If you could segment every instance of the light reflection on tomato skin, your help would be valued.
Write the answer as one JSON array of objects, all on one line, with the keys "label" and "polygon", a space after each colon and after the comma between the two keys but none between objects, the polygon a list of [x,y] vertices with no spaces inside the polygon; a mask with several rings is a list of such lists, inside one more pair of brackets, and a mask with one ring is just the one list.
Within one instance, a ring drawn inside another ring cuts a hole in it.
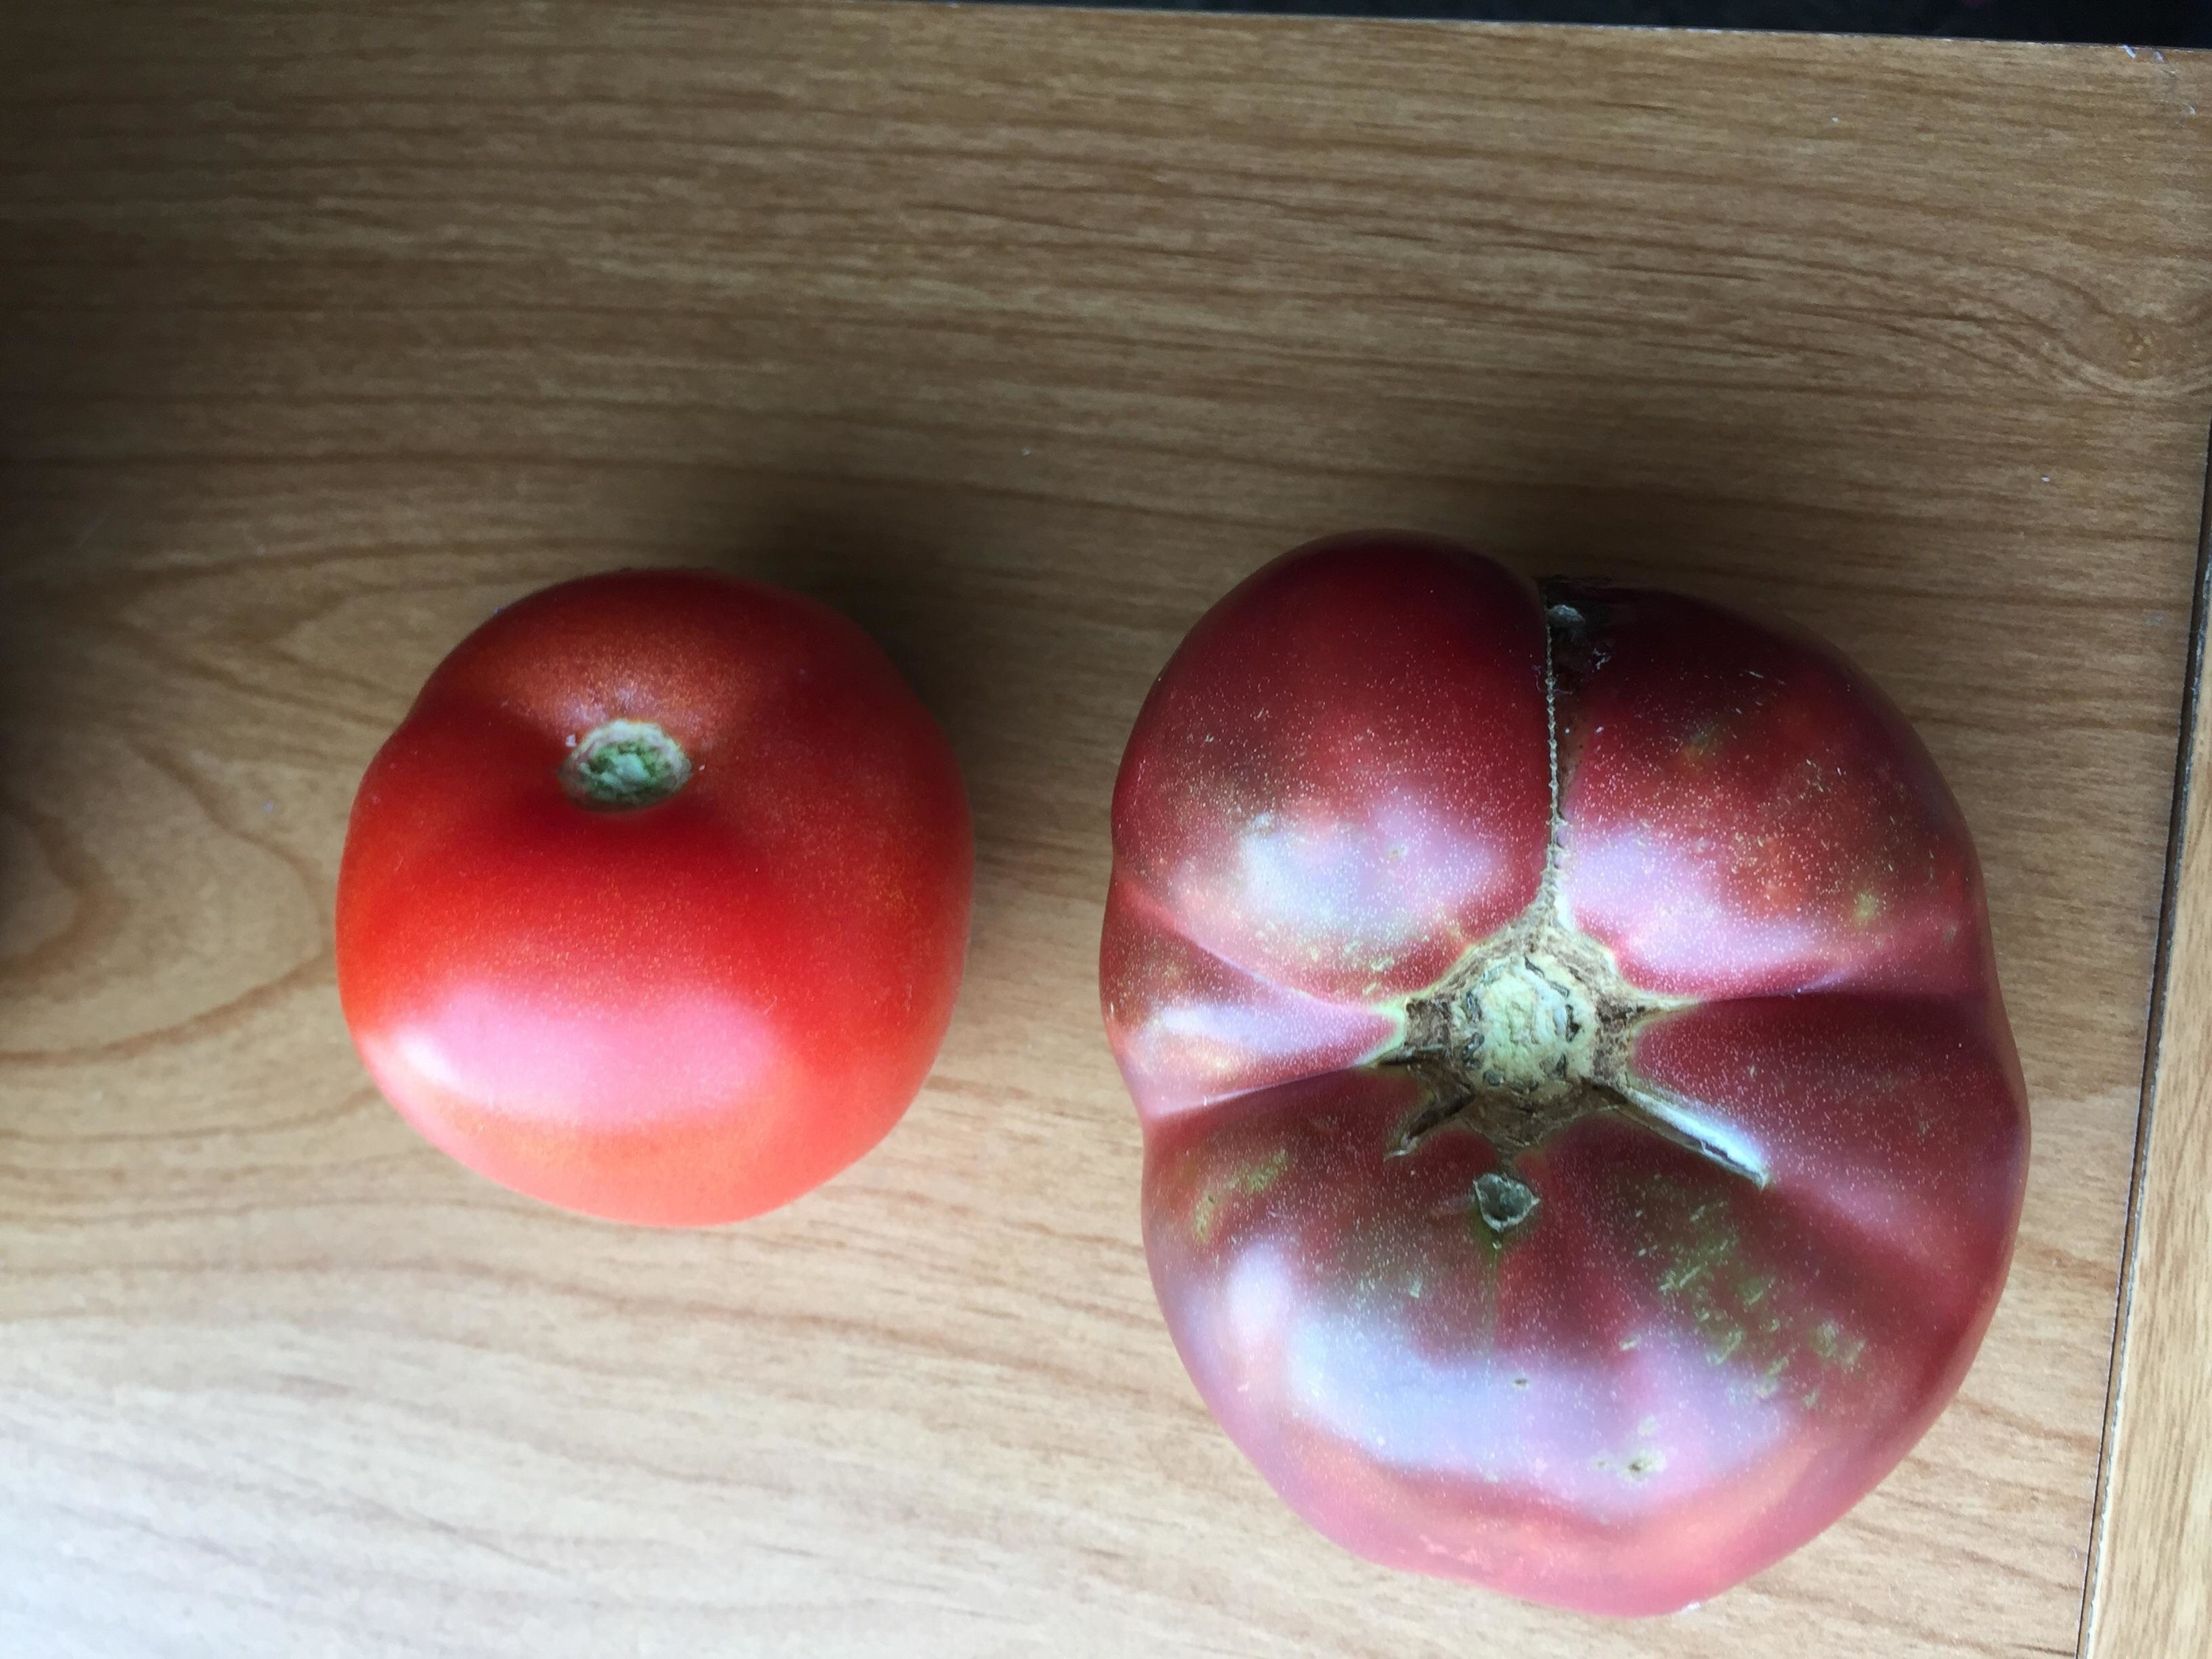
[{"label": "light reflection on tomato skin", "polygon": [[[1179,1352],[1213,1414],[1288,1502],[1323,1532],[1369,1558],[1591,1612],[1649,1614],[1707,1598],[1794,1549],[1849,1509],[1911,1447],[1955,1392],[1996,1304],[2016,1228],[2028,1140],[2024,1091],[1995,984],[1977,865],[1957,809],[1902,717],[1826,647],[1686,599],[1553,589],[1551,629],[1537,592],[1470,553],[1423,539],[1341,538],[1279,560],[1214,608],[1167,669],[1133,733],[1115,805],[1115,878],[1101,963],[1109,1032],[1146,1128],[1145,1228],[1153,1281]],[[1387,1063],[1413,1000],[1540,896],[1651,997],[1628,1066],[1742,1158],[1733,1168],[1623,1110],[1584,1115],[1517,1153],[1452,1121],[1406,1143],[1431,1094],[1413,1068]],[[1469,1196],[1490,1172],[1508,1172],[1536,1199],[1527,1220],[1493,1227]],[[1288,815],[1314,855],[1245,875]],[[1362,752],[1375,755],[1376,800],[1363,797]],[[1551,721],[1559,736],[1556,836]]]}]

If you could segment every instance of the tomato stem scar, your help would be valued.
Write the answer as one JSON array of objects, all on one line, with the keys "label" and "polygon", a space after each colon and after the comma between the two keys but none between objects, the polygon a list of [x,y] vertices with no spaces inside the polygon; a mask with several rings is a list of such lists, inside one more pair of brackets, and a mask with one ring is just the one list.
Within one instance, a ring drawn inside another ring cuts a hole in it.
[{"label": "tomato stem scar", "polygon": [[[1615,1113],[1762,1188],[1769,1179],[1756,1148],[1717,1121],[1712,1109],[1639,1079],[1629,1061],[1636,1032],[1680,1000],[1641,991],[1626,981],[1609,950],[1575,926],[1561,898],[1562,815],[1561,683],[1594,648],[1592,606],[1563,602],[1556,587],[1547,592],[1544,674],[1551,769],[1550,839],[1538,892],[1523,915],[1470,951],[1449,975],[1407,1004],[1405,1037],[1380,1063],[1411,1066],[1422,1077],[1431,1098],[1398,1132],[1385,1155],[1405,1156],[1448,1123],[1487,1138],[1510,1170],[1520,1155],[1578,1119],[1596,1113]],[[1536,1196],[1514,1176],[1482,1176],[1474,1198],[1486,1224],[1500,1237],[1528,1218]]]},{"label": "tomato stem scar", "polygon": [[594,727],[574,742],[559,769],[562,785],[572,799],[587,809],[611,811],[630,811],[657,804],[680,792],[691,775],[692,763],[682,746],[655,722],[615,718]]},{"label": "tomato stem scar", "polygon": [[1493,1232],[1502,1235],[1522,1224],[1534,1212],[1539,1200],[1533,1190],[1516,1176],[1498,1172],[1487,1172],[1478,1177],[1474,1184],[1474,1200],[1482,1220]]}]

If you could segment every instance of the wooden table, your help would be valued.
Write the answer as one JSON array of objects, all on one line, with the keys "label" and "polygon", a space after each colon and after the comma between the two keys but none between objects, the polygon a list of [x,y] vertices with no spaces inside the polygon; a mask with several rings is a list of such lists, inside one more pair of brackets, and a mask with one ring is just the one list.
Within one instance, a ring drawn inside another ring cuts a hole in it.
[{"label": "wooden table", "polygon": [[[2190,843],[2145,1199],[2130,1204],[2188,662],[2212,371],[2212,63],[2098,49],[793,3],[131,6],[93,0],[0,22],[0,1650],[12,1656],[963,1654],[2005,1655],[2075,1652],[2091,1583],[2098,1656],[2210,1653],[2212,841]],[[1364,1566],[1297,1523],[1206,1419],[1157,1317],[1137,1239],[1138,1133],[1100,1036],[1093,984],[1110,778],[1134,707],[1182,630],[1243,571],[1312,532],[1380,521],[1472,535],[1519,565],[1664,582],[1801,617],[1838,641],[1904,703],[1956,787],[1986,859],[2002,970],[2034,1099],[2036,1153],[2021,1251],[1997,1322],[1960,1401],[1905,1465],[1842,1525],[1746,1588],[1673,1620],[1603,1626]],[[973,792],[981,861],[969,988],[934,1082],[881,1151],[806,1202],[735,1231],[654,1235],[574,1220],[490,1188],[416,1140],[368,1085],[338,1018],[328,947],[332,878],[353,782],[432,663],[497,603],[573,572],[647,562],[720,563],[823,594],[881,636],[953,733]],[[2110,1498],[2101,1488],[2118,1292],[2136,1285]]]}]

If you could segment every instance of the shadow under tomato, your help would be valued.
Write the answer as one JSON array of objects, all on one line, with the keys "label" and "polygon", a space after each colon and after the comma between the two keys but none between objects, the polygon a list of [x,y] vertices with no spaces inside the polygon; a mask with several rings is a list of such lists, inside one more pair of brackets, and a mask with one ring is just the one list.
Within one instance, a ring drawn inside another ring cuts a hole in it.
[{"label": "shadow under tomato", "polygon": [[988,972],[1008,942],[1002,918],[1013,896],[993,875],[1020,857],[1015,848],[1048,837],[1066,802],[1039,776],[1036,757],[1051,744],[1052,651],[1042,648],[1018,577],[1006,570],[1002,546],[978,544],[969,494],[957,488],[857,477],[829,470],[799,479],[732,472],[720,508],[729,529],[712,566],[732,574],[775,583],[819,600],[859,623],[884,649],[946,734],[959,763],[974,821],[978,855],[969,973]]},{"label": "shadow under tomato", "polygon": [[786,586],[823,602],[858,623],[881,646],[941,725],[965,763],[991,708],[980,653],[994,632],[984,580],[963,553],[960,497],[952,490],[929,491],[924,501],[914,488],[826,476],[809,489],[785,485],[745,504],[731,548],[713,563],[728,573]]}]

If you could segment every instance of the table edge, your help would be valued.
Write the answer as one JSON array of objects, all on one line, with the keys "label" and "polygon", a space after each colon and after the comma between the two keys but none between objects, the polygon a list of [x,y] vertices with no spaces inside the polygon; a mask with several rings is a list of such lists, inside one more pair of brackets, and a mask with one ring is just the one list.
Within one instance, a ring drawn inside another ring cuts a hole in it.
[{"label": "table edge", "polygon": [[2212,1243],[2188,1229],[2192,1195],[2212,1191],[2212,721],[2204,707],[2208,611],[2212,611],[2212,447],[2209,447],[2162,904],[2099,1475],[2077,1651],[2081,1659],[2141,1659],[2190,1653],[2184,1643],[2201,1638],[2185,1574],[2160,1571],[2166,1554],[2115,1551],[2115,1540],[2185,1539],[2191,1510],[2212,1509],[2212,1421],[2184,1407],[2202,1372],[2202,1357],[2188,1337],[2190,1308],[2172,1305],[2178,1289],[2197,1304],[2200,1320],[2212,1321]]}]

